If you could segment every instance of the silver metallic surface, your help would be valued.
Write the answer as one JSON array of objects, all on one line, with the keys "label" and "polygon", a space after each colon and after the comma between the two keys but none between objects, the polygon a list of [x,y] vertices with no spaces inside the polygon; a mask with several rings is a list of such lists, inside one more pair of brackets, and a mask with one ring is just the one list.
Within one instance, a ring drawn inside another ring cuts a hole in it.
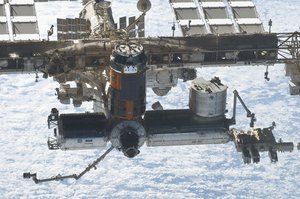
[{"label": "silver metallic surface", "polygon": [[192,111],[199,116],[206,117],[214,117],[222,115],[225,113],[226,107],[227,86],[216,83],[210,82],[212,81],[207,81],[202,78],[198,78],[194,80],[193,81],[190,89],[189,102],[189,106],[191,110]]},{"label": "silver metallic surface", "polygon": [[186,145],[217,144],[222,144],[226,143],[230,141],[230,137],[228,133],[227,129],[217,128],[213,128],[215,129],[200,129],[195,132],[194,131],[182,133],[178,133],[175,131],[172,133],[152,134],[148,136],[147,141],[147,146],[173,146]]},{"label": "silver metallic surface", "polygon": [[94,149],[98,149],[102,147],[105,147],[107,143],[105,138],[61,138],[57,140],[61,150],[77,150]]},{"label": "silver metallic surface", "polygon": [[131,128],[136,134],[139,138],[138,143],[138,147],[141,147],[144,143],[146,139],[146,131],[144,127],[138,122],[134,121],[123,121],[116,125],[115,125],[111,132],[110,136],[110,140],[113,146],[118,149],[122,148],[122,144],[120,140],[121,134],[122,136],[122,131],[127,128]]}]

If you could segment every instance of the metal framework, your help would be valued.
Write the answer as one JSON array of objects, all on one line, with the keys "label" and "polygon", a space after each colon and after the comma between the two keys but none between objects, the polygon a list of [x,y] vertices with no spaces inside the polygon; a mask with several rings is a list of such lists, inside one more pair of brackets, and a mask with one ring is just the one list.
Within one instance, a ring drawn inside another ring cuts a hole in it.
[{"label": "metal framework", "polygon": [[59,174],[55,176],[50,178],[38,179],[36,173],[33,174],[29,173],[23,173],[23,178],[32,178],[32,179],[36,184],[45,182],[54,181],[58,181],[66,179],[73,179],[77,180],[79,179],[93,168],[96,169],[96,165],[100,163],[100,162],[115,148],[111,146],[105,153],[98,158],[91,164],[88,165],[83,171],[78,174],[66,175],[61,175]]},{"label": "metal framework", "polygon": [[278,61],[282,60],[285,64],[288,61],[292,61],[299,62],[300,58],[300,32],[294,32],[292,33],[279,33],[277,34],[279,43],[278,46]]}]

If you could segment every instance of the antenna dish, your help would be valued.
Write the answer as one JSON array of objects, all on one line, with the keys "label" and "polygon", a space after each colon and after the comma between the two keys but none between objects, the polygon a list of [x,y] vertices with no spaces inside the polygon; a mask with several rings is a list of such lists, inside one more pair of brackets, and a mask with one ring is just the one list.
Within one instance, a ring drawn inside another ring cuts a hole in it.
[{"label": "antenna dish", "polygon": [[144,13],[150,10],[151,6],[151,2],[148,0],[139,0],[137,4],[137,6],[138,10]]},{"label": "antenna dish", "polygon": [[104,9],[106,9],[110,7],[111,7],[111,2],[109,1],[104,1],[96,0],[96,2],[98,5],[100,7]]}]

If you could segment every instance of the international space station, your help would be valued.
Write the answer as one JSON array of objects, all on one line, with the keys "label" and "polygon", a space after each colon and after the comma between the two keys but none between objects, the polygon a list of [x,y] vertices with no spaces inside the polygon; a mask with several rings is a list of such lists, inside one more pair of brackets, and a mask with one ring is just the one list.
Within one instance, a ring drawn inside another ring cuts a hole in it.
[{"label": "international space station", "polygon": [[[102,0],[82,0],[83,6],[78,18],[57,19],[57,41],[48,39],[55,33],[54,26],[49,27],[47,40],[40,40],[35,7],[35,2],[44,2],[48,0],[28,0],[24,1],[0,0],[0,74],[19,73],[43,73],[44,78],[53,77],[61,86],[55,90],[59,101],[64,104],[73,104],[75,108],[81,106],[82,102],[93,102],[93,112],[64,114],[53,108],[48,118],[48,127],[54,131],[53,137],[49,138],[47,143],[50,150],[72,150],[110,148],[79,174],[59,175],[44,179],[38,179],[36,173],[24,173],[23,178],[31,178],[36,183],[72,178],[77,180],[103,160],[108,153],[115,149],[123,152],[126,157],[133,158],[140,153],[139,148],[145,144],[150,147],[213,144],[223,144],[233,141],[238,152],[241,152],[244,163],[258,163],[260,159],[260,152],[268,152],[271,162],[278,162],[277,152],[294,151],[294,142],[276,141],[273,132],[275,123],[259,128],[255,126],[255,114],[248,109],[239,93],[235,89],[232,117],[226,118],[227,86],[217,77],[208,80],[197,76],[196,67],[210,67],[263,65],[268,66],[278,63],[285,63],[286,75],[290,77],[289,88],[291,95],[300,95],[300,32],[282,33],[272,33],[272,20],[269,21],[269,30],[265,30],[252,0],[168,0],[183,36],[161,37],[145,37],[145,15],[151,8],[151,0],[137,0],[137,7],[140,12],[138,17],[121,17],[117,23],[113,17],[111,2]],[[146,87],[151,88],[157,96],[166,96],[179,80],[192,81],[189,91],[188,109],[165,110],[159,102],[154,103],[151,110],[146,110]],[[230,127],[236,124],[236,108],[239,102],[244,109],[249,120],[249,130],[240,130]],[[69,82],[75,82],[76,87],[71,87]],[[267,71],[264,78],[268,79]]]}]

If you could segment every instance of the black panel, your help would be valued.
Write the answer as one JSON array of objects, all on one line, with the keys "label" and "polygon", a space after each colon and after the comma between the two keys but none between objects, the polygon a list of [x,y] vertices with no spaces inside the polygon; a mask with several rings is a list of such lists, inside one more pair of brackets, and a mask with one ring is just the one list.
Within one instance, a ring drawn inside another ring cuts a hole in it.
[{"label": "black panel", "polygon": [[121,91],[122,91],[120,96],[121,100],[137,100],[145,96],[145,90],[146,78],[145,73],[141,73],[143,74],[139,74],[123,75],[121,78]]},{"label": "black panel", "polygon": [[120,29],[125,29],[127,26],[127,20],[126,16],[124,17],[119,18],[119,24],[120,28],[119,26]]},{"label": "black panel", "polygon": [[59,134],[60,134],[65,138],[70,138],[91,137],[101,137],[105,136],[107,123],[107,120],[104,114],[96,113],[86,113],[82,114],[64,114],[60,115],[58,123],[59,129]]},{"label": "black panel", "polygon": [[125,111],[126,101],[132,101],[134,102],[134,106],[133,115],[135,116],[139,116],[143,114],[144,114],[145,110],[146,102],[146,86],[145,73],[141,73],[143,74],[127,75],[123,75],[121,81],[121,90],[117,90],[112,88],[111,87],[109,91],[110,99],[110,113],[115,116],[124,117],[125,115]]},{"label": "black panel", "polygon": [[[129,30],[129,37],[133,38],[136,37],[136,30],[135,26],[136,25],[132,26],[131,27]],[[131,23],[135,22],[135,17],[133,16],[134,17],[129,17],[129,24],[133,24]]]},{"label": "black panel", "polygon": [[209,118],[201,117],[196,115],[188,109],[181,109],[176,110],[166,110],[150,111],[146,111],[144,118],[144,122],[145,126],[147,132],[165,133],[164,130],[170,131],[170,129],[177,129],[181,132],[185,130],[192,129],[214,129],[218,128],[223,129],[229,129],[226,117],[225,116],[221,116],[213,118]]}]

